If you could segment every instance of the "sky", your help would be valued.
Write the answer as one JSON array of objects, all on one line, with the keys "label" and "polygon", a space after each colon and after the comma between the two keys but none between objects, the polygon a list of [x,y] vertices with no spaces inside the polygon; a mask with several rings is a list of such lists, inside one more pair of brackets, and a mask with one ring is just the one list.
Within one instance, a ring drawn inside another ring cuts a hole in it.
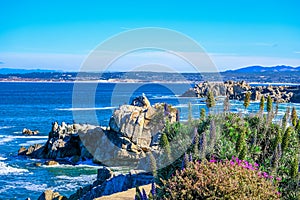
[{"label": "sky", "polygon": [[[300,6],[300,1],[296,0],[243,0],[226,0],[196,1],[192,0],[182,1],[143,1],[139,0],[115,1],[79,1],[75,0],[71,1],[65,0],[40,1],[36,0],[16,1],[3,0],[0,4],[0,68],[49,69],[68,71],[79,71],[82,65],[96,47],[104,41],[113,36],[122,32],[138,28],[149,27],[157,27],[171,29],[190,37],[198,43],[210,57],[213,62],[220,71],[254,65],[270,66],[275,65],[283,65],[300,66],[300,18],[297,14]],[[138,55],[133,53],[119,60],[112,69],[122,71],[130,70],[130,66],[135,65],[136,60],[150,62],[152,56],[156,61],[173,58],[164,54],[160,55],[156,52],[152,55],[148,52],[144,54],[140,52]],[[177,67],[184,71],[185,65],[178,61]]]}]

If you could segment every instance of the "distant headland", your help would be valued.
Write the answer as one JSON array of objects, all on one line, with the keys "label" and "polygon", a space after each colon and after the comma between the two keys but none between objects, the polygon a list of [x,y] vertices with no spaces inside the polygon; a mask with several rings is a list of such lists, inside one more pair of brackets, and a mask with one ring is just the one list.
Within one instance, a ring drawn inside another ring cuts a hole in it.
[{"label": "distant headland", "polygon": [[172,73],[166,72],[135,71],[125,72],[105,72],[101,73],[97,72],[67,72],[52,70],[36,69],[35,70],[0,68],[0,81],[3,82],[62,82],[87,81],[108,82],[128,82],[126,83],[152,82],[187,83],[191,83],[207,81],[214,81],[216,77],[220,80],[225,81],[231,80],[238,81],[245,81],[249,83],[253,82],[260,83],[291,83],[300,84],[300,67],[294,67],[282,65],[280,66],[272,66],[268,67],[258,66],[250,66],[238,69],[224,71],[219,73],[199,72],[200,73],[176,72]]}]

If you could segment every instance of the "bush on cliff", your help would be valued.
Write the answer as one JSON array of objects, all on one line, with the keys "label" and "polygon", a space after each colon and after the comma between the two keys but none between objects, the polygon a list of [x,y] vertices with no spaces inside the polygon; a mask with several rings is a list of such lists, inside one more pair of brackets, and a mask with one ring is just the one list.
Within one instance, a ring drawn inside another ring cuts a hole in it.
[{"label": "bush on cliff", "polygon": [[257,171],[257,165],[252,165],[245,161],[234,158],[230,161],[220,162],[216,162],[216,160],[212,160],[209,162],[194,162],[188,165],[188,167],[180,171],[176,171],[175,175],[168,180],[164,181],[160,191],[158,195],[158,199],[234,199],[280,199],[280,194],[277,189],[278,181],[279,180],[265,173]]}]

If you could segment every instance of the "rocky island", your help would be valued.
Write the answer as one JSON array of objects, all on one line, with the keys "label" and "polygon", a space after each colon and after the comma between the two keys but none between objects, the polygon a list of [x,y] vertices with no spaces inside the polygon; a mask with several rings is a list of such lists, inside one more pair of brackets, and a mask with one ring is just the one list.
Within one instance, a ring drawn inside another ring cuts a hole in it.
[{"label": "rocky island", "polygon": [[182,97],[194,97],[203,98],[207,96],[208,91],[212,91],[215,96],[227,96],[231,99],[240,100],[244,100],[245,93],[251,92],[251,101],[259,101],[262,95],[265,97],[270,96],[274,102],[283,103],[287,102],[300,103],[300,86],[274,86],[270,85],[266,86],[252,86],[244,81],[240,81],[234,82],[236,81],[214,82],[209,82],[205,81],[195,85],[194,88],[191,88],[182,95]]}]

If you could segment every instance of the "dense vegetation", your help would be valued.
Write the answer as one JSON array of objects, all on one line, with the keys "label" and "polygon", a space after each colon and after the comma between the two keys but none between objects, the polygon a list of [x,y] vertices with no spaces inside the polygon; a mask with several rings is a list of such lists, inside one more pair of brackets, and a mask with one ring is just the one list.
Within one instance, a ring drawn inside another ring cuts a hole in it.
[{"label": "dense vegetation", "polygon": [[[289,107],[281,121],[275,120],[278,111],[274,112],[271,100],[268,97],[266,106],[264,106],[264,99],[261,100],[260,111],[252,114],[232,113],[228,112],[228,100],[225,99],[224,106],[224,112],[220,113],[215,113],[213,109],[214,103],[210,95],[207,100],[207,105],[209,109],[208,117],[202,109],[199,119],[193,119],[190,115],[187,123],[167,123],[162,137],[161,148],[167,153],[162,159],[167,159],[176,158],[176,152],[182,150],[178,144],[190,144],[184,154],[164,168],[158,167],[155,173],[156,177],[155,181],[158,186],[155,191],[155,196],[151,195],[151,199],[236,199],[235,193],[241,199],[300,199],[299,178],[300,121],[294,108],[291,113]],[[245,101],[245,110],[248,106],[248,101]],[[265,110],[267,110],[267,114],[263,114]]]}]

